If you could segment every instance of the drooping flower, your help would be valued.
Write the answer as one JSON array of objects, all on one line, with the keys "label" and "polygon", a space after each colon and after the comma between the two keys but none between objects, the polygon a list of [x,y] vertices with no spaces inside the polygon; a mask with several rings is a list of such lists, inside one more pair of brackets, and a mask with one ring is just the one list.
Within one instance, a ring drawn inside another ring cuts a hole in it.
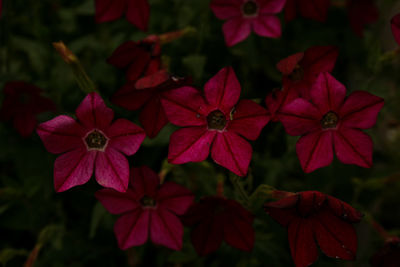
[{"label": "drooping flower", "polygon": [[324,254],[330,257],[338,258],[346,260],[355,260],[357,249],[357,236],[353,224],[359,222],[363,215],[346,203],[340,200],[316,191],[306,191],[294,194],[290,193],[285,197],[277,201],[264,204],[265,211],[277,222],[288,229],[288,236],[292,257],[297,267],[307,267],[317,260],[318,256],[317,243]]},{"label": "drooping flower", "polygon": [[117,192],[111,189],[103,189],[95,193],[96,197],[110,213],[121,215],[116,222],[114,226],[114,231],[120,248],[124,250],[134,246],[138,246],[143,244],[150,238],[154,244],[161,245],[176,250],[182,250],[183,234],[183,226],[178,216],[183,215],[192,203],[194,198],[193,194],[187,189],[173,182],[166,182],[160,185],[160,179],[158,175],[148,167],[144,166],[139,168],[132,168],[128,190],[124,193]]},{"label": "drooping flower", "polygon": [[376,252],[370,260],[370,263],[372,267],[398,267],[400,262],[400,238],[396,237],[393,237],[389,240],[388,240],[380,250]]},{"label": "drooping flower", "polygon": [[227,46],[232,46],[246,39],[253,30],[257,35],[265,37],[276,38],[281,37],[281,26],[279,18],[275,16],[275,14],[281,12],[285,3],[285,0],[212,0],[210,6],[216,17],[222,20],[227,20],[223,26],[224,35]]},{"label": "drooping flower", "polygon": [[5,121],[13,120],[13,125],[14,127],[22,137],[29,137],[34,130],[37,124],[36,115],[48,111],[55,111],[56,109],[55,104],[49,99],[41,96],[41,89],[31,84],[20,81],[10,81],[5,84],[4,89],[4,98],[2,106],[0,110],[0,118]]},{"label": "drooping flower", "polygon": [[191,84],[191,78],[182,78],[170,75],[165,70],[161,70],[153,74],[142,78],[135,82],[129,82],[113,95],[112,102],[129,110],[137,110],[142,108],[139,119],[144,128],[146,133],[150,138],[154,138],[168,122],[168,120],[161,102],[164,97],[165,93],[179,87]]},{"label": "drooping flower", "polygon": [[347,2],[348,14],[350,25],[352,29],[358,36],[363,37],[363,32],[366,25],[371,24],[377,21],[379,17],[379,11],[373,0],[348,0]]},{"label": "drooping flower", "polygon": [[127,20],[138,28],[143,31],[147,31],[150,13],[150,7],[147,0],[95,0],[96,16],[96,22],[99,23],[113,21],[120,18],[125,14]]},{"label": "drooping flower", "polygon": [[205,160],[211,151],[211,157],[218,164],[241,176],[246,175],[252,154],[252,147],[244,138],[251,140],[257,139],[262,129],[269,122],[269,116],[264,108],[249,100],[239,100],[241,88],[232,67],[226,67],[221,70],[206,83],[203,96],[197,89],[190,87],[184,87],[166,92],[162,100],[165,112],[170,122],[176,125],[185,127],[174,132],[170,138],[168,161],[174,164],[181,164],[189,162],[199,162]]},{"label": "drooping flower", "polygon": [[252,214],[241,206],[238,202],[221,197],[213,196],[203,197],[200,202],[192,205],[184,216],[183,221],[185,225],[192,227],[191,238],[194,248],[200,256],[204,256],[217,250],[223,241],[235,248],[246,251],[251,251],[254,245],[255,235],[252,225],[254,218]]},{"label": "drooping flower", "polygon": [[397,43],[400,45],[400,13],[396,15],[391,19],[391,27],[392,33]]},{"label": "drooping flower", "polygon": [[278,116],[280,120],[283,124],[288,134],[295,136],[302,135],[296,145],[296,150],[303,170],[307,173],[328,165],[332,162],[334,151],[338,159],[345,164],[354,164],[359,166],[368,168],[372,166],[372,159],[373,143],[370,137],[360,130],[370,128],[376,123],[377,115],[384,104],[384,100],[367,92],[361,91],[355,91],[346,98],[346,88],[332,76],[328,73],[321,73],[314,84],[310,91],[311,99],[307,100],[302,98],[298,98],[282,108]]},{"label": "drooping flower", "polygon": [[97,182],[104,187],[112,188],[118,191],[125,192],[128,186],[129,178],[129,167],[127,159],[123,154],[128,155],[132,155],[136,153],[145,137],[144,130],[126,119],[119,119],[113,122],[114,113],[113,110],[107,107],[101,97],[96,93],[89,93],[76,110],[77,120],[65,115],[58,116],[51,120],[41,124],[37,128],[37,132],[44,144],[47,150],[51,153],[57,154],[64,153],[56,159],[54,166],[54,185],[57,192],[61,192],[69,189],[75,186],[85,184],[90,178],[94,171]]},{"label": "drooping flower", "polygon": [[327,17],[328,10],[330,6],[330,0],[320,0],[316,1],[312,0],[287,0],[285,7],[285,21],[289,22],[296,18],[299,12],[302,17],[322,22],[326,21]]}]

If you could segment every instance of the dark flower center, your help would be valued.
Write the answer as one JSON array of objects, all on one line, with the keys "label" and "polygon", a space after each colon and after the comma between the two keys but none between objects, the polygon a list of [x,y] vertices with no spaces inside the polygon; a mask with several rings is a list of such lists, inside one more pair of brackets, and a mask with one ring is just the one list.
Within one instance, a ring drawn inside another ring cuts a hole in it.
[{"label": "dark flower center", "polygon": [[156,205],[156,201],[152,198],[148,196],[144,196],[140,201],[142,206],[147,207],[154,207]]},{"label": "dark flower center", "polygon": [[106,137],[98,131],[96,130],[94,130],[94,131],[87,135],[87,136],[85,139],[86,143],[89,148],[96,149],[102,149],[106,145],[107,141]]},{"label": "dark flower center", "polygon": [[258,6],[256,2],[252,0],[250,0],[245,3],[244,4],[242,8],[243,12],[244,15],[248,16],[252,16],[257,14],[258,10]]},{"label": "dark flower center", "polygon": [[339,119],[336,113],[335,113],[331,111],[327,113],[326,113],[323,117],[321,121],[322,128],[325,129],[335,128],[337,125]]},{"label": "dark flower center", "polygon": [[207,118],[208,126],[209,129],[222,130],[224,129],[227,121],[225,115],[220,110],[216,110],[208,114]]},{"label": "dark flower center", "polygon": [[299,81],[303,79],[304,75],[304,71],[302,67],[298,65],[297,64],[293,71],[289,76],[289,78],[293,81]]}]

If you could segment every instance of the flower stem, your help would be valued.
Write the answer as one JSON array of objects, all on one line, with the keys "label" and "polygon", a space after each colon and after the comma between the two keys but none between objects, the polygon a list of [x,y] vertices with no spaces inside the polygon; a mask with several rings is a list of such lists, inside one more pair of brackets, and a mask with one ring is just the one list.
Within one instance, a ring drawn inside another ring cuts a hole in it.
[{"label": "flower stem", "polygon": [[235,189],[235,191],[237,191],[241,197],[244,203],[243,204],[248,207],[249,207],[249,196],[246,191],[243,187],[243,186],[240,182],[240,177],[236,175],[229,175],[230,180],[233,185]]}]

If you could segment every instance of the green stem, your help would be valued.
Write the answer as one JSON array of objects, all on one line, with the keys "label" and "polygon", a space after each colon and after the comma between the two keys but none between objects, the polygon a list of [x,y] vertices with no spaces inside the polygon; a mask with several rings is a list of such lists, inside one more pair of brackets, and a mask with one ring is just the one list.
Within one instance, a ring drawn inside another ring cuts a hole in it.
[{"label": "green stem", "polygon": [[230,175],[230,180],[233,185],[235,189],[235,191],[237,191],[242,198],[244,202],[243,204],[245,204],[248,208],[249,204],[249,196],[246,191],[243,187],[239,180],[240,180],[240,177],[236,175]]}]

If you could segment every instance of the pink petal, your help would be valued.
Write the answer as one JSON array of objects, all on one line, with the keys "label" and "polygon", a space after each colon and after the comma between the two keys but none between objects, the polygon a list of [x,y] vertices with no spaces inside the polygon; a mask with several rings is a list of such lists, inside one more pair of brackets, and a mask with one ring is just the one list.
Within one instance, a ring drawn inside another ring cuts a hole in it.
[{"label": "pink petal", "polygon": [[13,125],[14,127],[22,137],[26,138],[30,136],[33,132],[34,131],[37,124],[37,120],[34,114],[30,113],[26,112],[28,113],[21,113],[17,114],[14,116]]},{"label": "pink petal", "polygon": [[312,87],[310,92],[312,101],[320,110],[321,114],[325,114],[330,111],[338,112],[338,111],[344,100],[346,95],[346,90],[345,86],[335,79],[330,73],[324,72],[319,75]]},{"label": "pink petal", "polygon": [[149,20],[150,14],[150,7],[148,3],[148,0],[129,0],[131,1],[127,1],[127,8],[126,17],[128,21],[143,31],[147,31],[148,27]]},{"label": "pink petal", "polygon": [[216,131],[209,131],[204,127],[194,127],[184,128],[176,131],[171,135],[170,140],[168,157],[168,161],[173,164],[180,164],[190,162],[199,162],[205,160],[209,154],[209,150],[214,138]]},{"label": "pink petal", "polygon": [[287,227],[294,219],[298,217],[298,215],[295,209],[295,208],[286,209],[276,208],[265,206],[264,209],[267,214],[281,225],[285,227]]},{"label": "pink petal", "polygon": [[245,219],[235,215],[234,213],[228,215],[223,218],[225,223],[223,229],[224,235],[224,239],[226,243],[233,247],[246,251],[250,251],[254,248],[255,234],[252,225],[252,223],[250,223]]},{"label": "pink petal", "polygon": [[375,125],[379,111],[380,111],[384,104],[384,100],[381,98],[364,91],[356,91],[349,95],[340,109],[339,113],[342,123],[342,125],[351,128],[369,129]]},{"label": "pink petal", "polygon": [[223,219],[219,216],[212,216],[206,218],[192,230],[191,235],[191,239],[194,247],[196,251],[200,256],[204,256],[208,254],[217,250],[220,246],[223,240]]},{"label": "pink petal", "polygon": [[160,85],[166,82],[171,79],[171,75],[164,69],[161,69],[156,72],[144,77],[143,77],[136,81],[135,86],[135,88],[140,90],[144,89],[148,89],[159,86]]},{"label": "pink petal", "polygon": [[129,121],[125,119],[119,119],[114,122],[111,125],[106,131],[106,135],[110,138],[108,146],[109,146],[127,155],[132,155],[136,153],[145,138],[145,134],[142,128]]},{"label": "pink petal", "polygon": [[293,71],[295,68],[303,58],[304,57],[304,53],[303,52],[299,52],[299,53],[294,54],[287,57],[288,58],[283,59],[277,63],[276,67],[282,74],[286,75],[290,75]]},{"label": "pink petal", "polygon": [[142,51],[141,53],[137,55],[137,57],[133,60],[132,61],[129,67],[126,72],[126,77],[128,81],[137,81],[141,76],[145,75],[147,66],[149,65],[151,61],[151,57],[150,53],[146,51]]},{"label": "pink petal", "polygon": [[148,101],[141,112],[139,119],[145,130],[149,138],[154,138],[168,122],[168,120],[162,105],[160,97],[157,96]]},{"label": "pink petal", "polygon": [[95,157],[97,152],[93,151],[87,152],[86,149],[79,148],[66,153],[61,155],[55,160],[54,169],[54,184],[56,192],[61,192],[69,189],[75,186],[84,184],[89,181],[90,177],[92,176]]},{"label": "pink petal", "polygon": [[229,114],[234,106],[238,101],[240,96],[241,88],[234,71],[232,67],[226,67],[222,69],[205,84],[204,89],[205,96],[207,101],[211,106],[220,110],[226,114]]},{"label": "pink petal", "polygon": [[129,190],[125,193],[121,193],[116,191],[112,189],[103,189],[96,192],[95,196],[101,203],[105,207],[107,211],[113,214],[120,214],[132,211],[140,207],[139,203],[138,203],[133,195],[133,191]]},{"label": "pink petal", "polygon": [[269,117],[266,110],[262,107],[254,102],[250,100],[241,100],[235,108],[233,115],[233,120],[229,123],[228,127],[228,131],[232,131],[237,133],[250,140],[256,140],[264,127],[269,121]]},{"label": "pink petal", "polygon": [[247,20],[240,17],[236,17],[231,19],[230,19],[224,23],[223,27],[223,31],[225,39],[226,44],[229,48],[230,47],[244,40],[248,37],[251,32],[251,26],[250,21]]},{"label": "pink petal", "polygon": [[184,187],[172,182],[165,182],[158,191],[157,196],[157,202],[160,208],[166,209],[178,215],[183,215],[187,210],[193,202],[194,196],[191,191],[190,191]]},{"label": "pink petal", "polygon": [[211,155],[214,161],[218,164],[228,169],[236,174],[240,176],[245,176],[247,173],[249,165],[251,160],[252,152],[252,148],[248,142],[239,136],[234,133],[228,132],[218,133],[213,144],[212,148]]},{"label": "pink petal", "polygon": [[210,7],[213,12],[218,19],[224,20],[232,18],[238,16],[242,16],[241,9],[241,4],[242,4],[240,0],[212,0],[210,4]]},{"label": "pink petal", "polygon": [[287,133],[293,136],[302,135],[309,132],[321,129],[320,121],[322,116],[317,108],[309,102],[301,98],[299,98],[294,100],[290,103],[282,107],[278,115],[279,120],[281,121],[284,126]]},{"label": "pink petal", "polygon": [[94,92],[87,95],[81,103],[76,110],[76,115],[78,119],[85,127],[90,128],[97,128],[101,130],[105,129],[111,122],[114,116],[113,110],[107,107],[102,99],[99,94]]},{"label": "pink petal", "polygon": [[[142,166],[140,167],[136,167],[131,169],[131,177],[132,175],[131,184],[132,186],[138,199],[142,198],[144,195],[155,198],[156,197],[157,187],[158,187],[160,183],[160,179],[157,173],[156,174],[153,170],[146,166]],[[133,178],[133,182],[132,184],[132,180]]]},{"label": "pink petal", "polygon": [[122,16],[126,6],[125,5],[126,1],[124,0],[95,0],[96,14],[96,22],[98,23],[112,21],[117,19],[121,17]]},{"label": "pink petal", "polygon": [[300,216],[304,217],[309,216],[318,212],[325,203],[327,199],[326,195],[320,192],[316,191],[306,191],[298,193],[299,197],[299,201],[296,207],[298,212]]},{"label": "pink petal", "polygon": [[273,14],[281,12],[286,2],[285,0],[259,0],[260,8],[260,14]]},{"label": "pink petal", "polygon": [[207,124],[205,117],[208,113],[206,109],[206,104],[204,100],[199,91],[194,88],[185,86],[180,88],[174,89],[163,93],[161,100],[166,114],[169,121],[174,124],[178,126],[198,126]]},{"label": "pink petal", "polygon": [[296,144],[296,151],[302,167],[304,172],[309,173],[319,168],[327,166],[332,162],[333,156],[332,131],[316,131],[307,134],[301,137]]},{"label": "pink petal", "polygon": [[312,221],[308,219],[298,218],[289,225],[288,232],[289,241],[292,257],[297,267],[306,267],[310,265],[317,260],[318,256],[317,246],[314,240],[313,227]]},{"label": "pink petal", "polygon": [[135,82],[129,82],[126,84],[119,90],[113,95],[111,101],[115,104],[129,110],[136,110],[140,108],[154,95],[154,91],[152,90],[139,90],[135,88]]},{"label": "pink petal", "polygon": [[336,198],[329,196],[327,197],[329,206],[335,215],[343,220],[355,223],[356,222],[360,222],[360,221],[362,217],[364,215],[352,207],[348,204]]},{"label": "pink petal", "polygon": [[328,11],[330,4],[330,0],[320,0],[316,1],[312,0],[299,0],[299,2],[298,7],[302,16],[306,18],[312,19],[317,21],[322,22],[326,21]]},{"label": "pink petal", "polygon": [[391,20],[391,27],[392,33],[397,43],[400,45],[400,13],[398,14],[396,14]]},{"label": "pink petal", "polygon": [[342,127],[340,130],[336,131],[334,135],[334,143],[335,151],[336,155],[340,161],[346,164],[354,164],[363,167],[368,168],[372,167],[372,162],[373,144],[372,140],[368,135],[364,133],[359,130]]},{"label": "pink petal", "polygon": [[252,27],[255,33],[261,36],[266,37],[275,38],[279,38],[281,35],[281,27],[279,18],[275,16],[267,15],[259,15],[257,18],[252,21]]},{"label": "pink petal", "polygon": [[294,100],[298,98],[299,98],[299,94],[295,88],[291,87],[286,87],[286,86],[281,90],[274,90],[266,96],[265,101],[268,110],[270,114],[271,120],[272,121],[279,121],[278,114],[283,106],[284,106],[290,103]]},{"label": "pink petal", "polygon": [[158,245],[162,245],[175,250],[181,250],[183,242],[183,226],[179,219],[173,214],[166,210],[162,209],[157,209],[157,211],[152,212],[150,234],[152,242]]},{"label": "pink petal", "polygon": [[304,54],[304,57],[301,63],[301,67],[304,69],[304,73],[305,79],[311,83],[313,83],[318,76],[322,72],[331,72],[335,65],[339,52],[338,47],[334,46],[314,46],[307,49]]},{"label": "pink petal", "polygon": [[354,260],[356,255],[357,247],[357,237],[356,232],[352,224],[344,221],[332,214],[326,211],[322,211],[315,217],[314,222],[314,226],[315,236],[321,249],[327,256],[332,257],[338,258],[346,260]]},{"label": "pink petal", "polygon": [[127,160],[124,155],[119,152],[111,147],[107,147],[106,151],[97,153],[95,173],[96,181],[101,185],[105,187],[114,189],[120,192],[126,192],[128,186],[129,180],[129,165]]},{"label": "pink petal", "polygon": [[118,218],[114,225],[114,230],[116,237],[118,241],[118,244],[121,249],[125,250],[133,246],[137,246],[142,245],[147,241],[149,233],[150,215],[150,210],[145,210],[138,209],[130,213],[125,214]]},{"label": "pink petal", "polygon": [[136,42],[132,41],[126,41],[117,47],[112,54],[107,60],[107,63],[112,65],[118,68],[125,68],[127,67],[137,58],[139,54],[144,53],[145,53],[145,50],[140,47]]},{"label": "pink petal", "polygon": [[66,152],[73,149],[84,146],[83,137],[85,133],[84,129],[73,119],[70,116],[60,115],[49,121],[40,124],[37,128],[37,132],[39,136],[43,142],[47,150],[51,153],[57,154]]}]

